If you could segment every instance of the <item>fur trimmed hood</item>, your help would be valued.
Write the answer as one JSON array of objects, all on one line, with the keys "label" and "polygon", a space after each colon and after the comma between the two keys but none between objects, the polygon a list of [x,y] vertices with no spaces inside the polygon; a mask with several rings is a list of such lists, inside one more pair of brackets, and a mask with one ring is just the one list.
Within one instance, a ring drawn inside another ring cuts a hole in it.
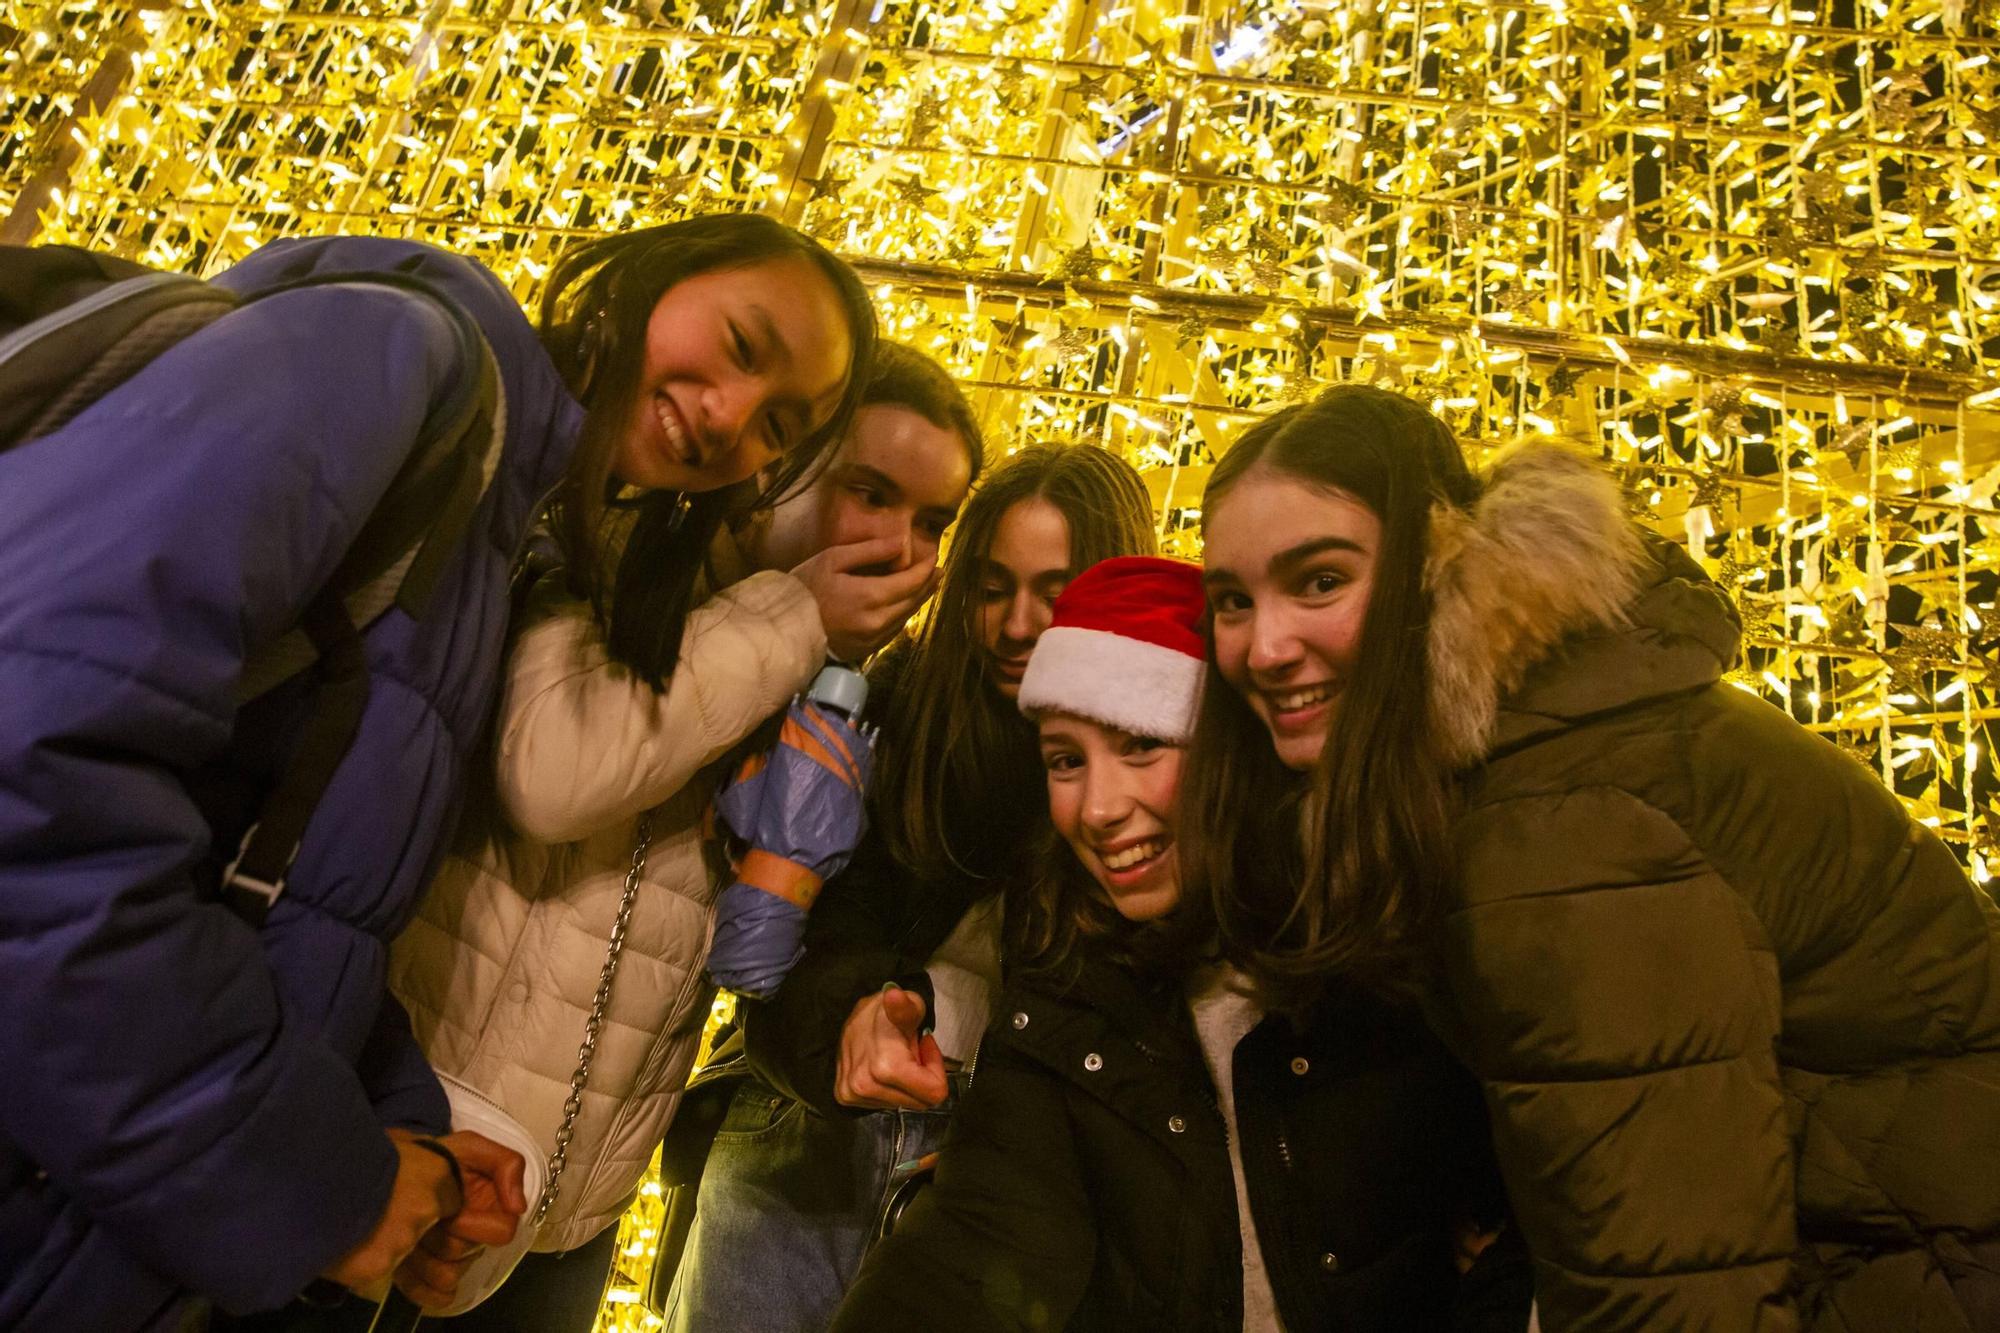
[{"label": "fur trimmed hood", "polygon": [[1715,678],[1734,660],[1738,630],[1734,609],[1683,551],[1644,535],[1627,515],[1619,488],[1597,461],[1556,446],[1529,446],[1510,453],[1491,467],[1479,498],[1468,510],[1440,504],[1432,510],[1426,585],[1432,599],[1428,659],[1433,727],[1441,755],[1456,768],[1476,763],[1499,744],[1562,719]]}]

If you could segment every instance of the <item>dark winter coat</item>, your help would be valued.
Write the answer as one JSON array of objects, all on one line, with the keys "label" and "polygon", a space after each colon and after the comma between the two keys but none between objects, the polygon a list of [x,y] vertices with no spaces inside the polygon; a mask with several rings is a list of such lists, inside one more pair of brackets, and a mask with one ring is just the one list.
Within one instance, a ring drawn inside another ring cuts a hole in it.
[{"label": "dark winter coat", "polygon": [[505,393],[506,437],[497,472],[421,620],[392,608],[364,632],[372,688],[359,732],[310,823],[283,896],[258,932],[201,889],[196,867],[233,848],[236,828],[194,794],[266,787],[302,712],[290,686],[240,716],[231,694],[247,651],[294,624],[416,442],[427,411],[468,373],[443,310],[381,286],[316,286],[248,304],[181,342],[58,432],[0,455],[0,1071],[0,1328],[106,1332],[173,1323],[196,1292],[236,1312],[280,1305],[372,1230],[397,1170],[384,1123],[444,1129],[444,1097],[383,986],[387,942],[410,916],[454,813],[465,768],[488,721],[502,648],[510,565],[531,515],[568,461],[582,419],[514,299],[478,265],[412,242],[340,239],[270,245],[218,281],[245,293],[310,272],[404,269],[426,278],[475,317],[495,355]]},{"label": "dark winter coat", "polygon": [[[1180,987],[1142,987],[1124,968],[1094,962],[1070,989],[1017,980],[1004,993],[930,1186],[870,1255],[834,1326],[838,1333],[1052,1329],[1239,1333],[1243,1318],[1243,1258],[1226,1129]],[[1527,1324],[1529,1273],[1517,1237],[1503,1236],[1462,1281],[1452,1261],[1455,1224],[1504,1215],[1476,1087],[1413,1012],[1339,989],[1299,1023],[1269,1016],[1236,1046],[1232,1066],[1238,1137],[1257,1235],[1281,1319],[1291,1333],[1336,1330],[1414,1333],[1457,1328],[1520,1330]]]},{"label": "dark winter coat", "polygon": [[1503,462],[1473,513],[1434,520],[1432,662],[1440,740],[1470,767],[1455,841],[1461,878],[1448,931],[1450,1003],[1439,1021],[1485,1084],[1502,1170],[1535,1259],[1544,1330],[1963,1330],[2000,1328],[1997,1287],[2000,1229],[2000,914],[1942,844],[1865,768],[1764,701],[1721,680],[1738,658],[1739,621],[1730,601],[1677,546],[1636,537],[1613,486],[1591,462],[1543,449]]}]

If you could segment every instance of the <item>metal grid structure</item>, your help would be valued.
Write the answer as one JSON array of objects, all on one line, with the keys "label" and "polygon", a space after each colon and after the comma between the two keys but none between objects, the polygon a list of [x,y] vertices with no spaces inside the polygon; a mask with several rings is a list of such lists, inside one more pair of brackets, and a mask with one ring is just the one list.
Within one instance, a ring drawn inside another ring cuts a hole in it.
[{"label": "metal grid structure", "polygon": [[[1537,435],[1581,442],[1620,469],[1636,514],[1687,546],[1739,601],[1752,651],[1734,679],[1857,754],[1957,848],[1983,883],[1996,852],[1990,726],[2000,715],[2000,513],[2000,376],[2000,166],[2000,17],[1986,0],[837,0],[803,8],[757,0],[0,0],[0,237],[101,245],[161,266],[213,271],[277,235],[352,229],[419,237],[478,255],[528,300],[558,249],[577,237],[713,208],[765,209],[814,232],[863,269],[892,333],[938,353],[973,387],[996,439],[1090,442],[1125,453],[1146,472],[1170,546],[1192,554],[1205,470],[1252,413],[1343,378],[1385,383],[1429,401],[1480,454]],[[617,1327],[644,1326],[628,1299],[606,1316]]]}]

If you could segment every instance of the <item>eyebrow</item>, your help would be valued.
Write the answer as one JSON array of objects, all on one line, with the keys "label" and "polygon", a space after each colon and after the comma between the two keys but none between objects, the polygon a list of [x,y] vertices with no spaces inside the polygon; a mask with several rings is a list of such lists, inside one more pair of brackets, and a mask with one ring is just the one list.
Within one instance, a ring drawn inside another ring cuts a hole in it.
[{"label": "eyebrow", "polygon": [[774,358],[789,365],[793,358],[792,350],[781,335],[771,315],[765,307],[754,302],[748,304],[747,308],[762,338],[772,346]]},{"label": "eyebrow", "polygon": [[898,496],[902,495],[902,489],[895,479],[878,469],[864,463],[852,462],[845,465],[850,479],[863,481],[893,495]]},{"label": "eyebrow", "polygon": [[[1271,558],[1267,567],[1272,574],[1280,574],[1295,568],[1318,556],[1331,552],[1365,554],[1364,548],[1350,539],[1336,536],[1327,536],[1300,543],[1278,553]],[[1204,570],[1203,584],[1210,587],[1225,583],[1235,583],[1239,581],[1234,573],[1226,569]]]},{"label": "eyebrow", "polygon": [[[845,378],[827,393],[824,411],[819,401],[808,401],[796,395],[789,395],[782,401],[785,408],[794,414],[801,431],[811,431],[816,421],[823,421],[839,403],[847,384]],[[787,367],[795,360],[793,350],[781,335],[771,313],[760,303],[749,302],[746,306],[759,334],[771,347],[774,360]]]}]

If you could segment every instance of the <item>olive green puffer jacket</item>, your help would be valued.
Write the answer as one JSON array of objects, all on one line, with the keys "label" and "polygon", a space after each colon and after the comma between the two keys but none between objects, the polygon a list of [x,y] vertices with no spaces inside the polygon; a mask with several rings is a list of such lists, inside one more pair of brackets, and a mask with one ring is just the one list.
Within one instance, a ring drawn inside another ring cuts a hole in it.
[{"label": "olive green puffer jacket", "polygon": [[1506,1183],[1535,1258],[1542,1329],[1949,1331],[2000,1327],[2000,914],[1934,834],[1914,822],[1872,773],[1765,702],[1720,680],[1738,654],[1739,622],[1727,599],[1677,546],[1638,536],[1596,465],[1551,449],[1503,461],[1471,514],[1439,512],[1432,537],[1432,691],[1440,744],[1469,770],[1456,840],[1460,888],[1446,929],[1450,1007],[1439,1023],[1484,1084]]}]

